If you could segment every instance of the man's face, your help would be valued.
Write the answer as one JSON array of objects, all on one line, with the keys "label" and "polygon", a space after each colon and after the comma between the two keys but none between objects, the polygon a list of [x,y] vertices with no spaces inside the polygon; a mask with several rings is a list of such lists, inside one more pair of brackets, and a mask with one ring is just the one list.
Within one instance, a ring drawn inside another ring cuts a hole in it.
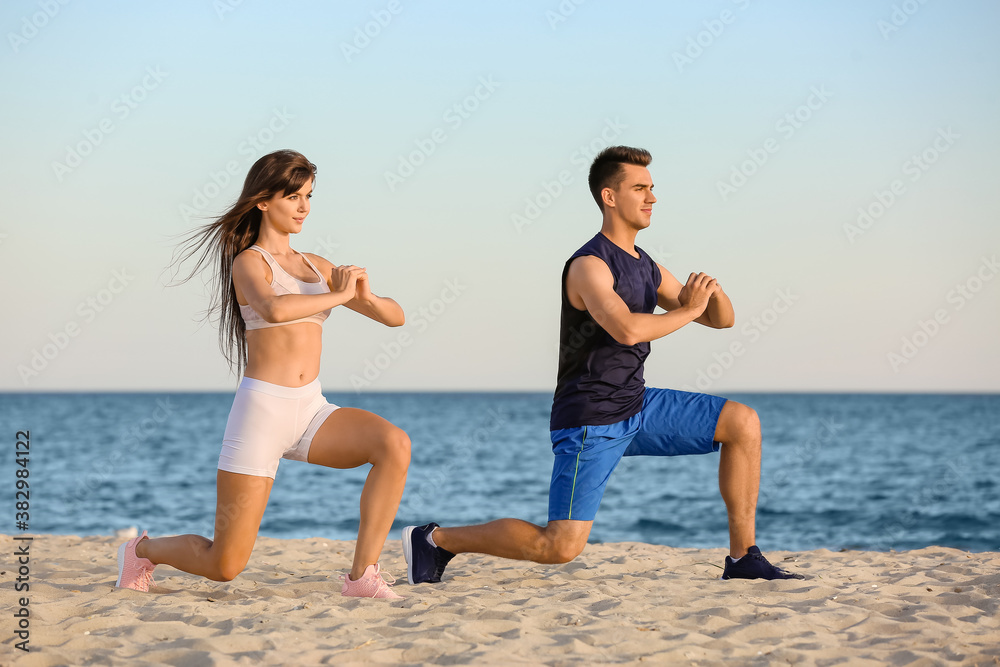
[{"label": "man's face", "polygon": [[632,229],[644,229],[650,225],[652,206],[657,200],[652,192],[653,186],[652,180],[647,168],[638,165],[624,164],[622,168],[624,176],[618,188],[613,190],[614,206],[614,212],[616,216],[627,223]]}]

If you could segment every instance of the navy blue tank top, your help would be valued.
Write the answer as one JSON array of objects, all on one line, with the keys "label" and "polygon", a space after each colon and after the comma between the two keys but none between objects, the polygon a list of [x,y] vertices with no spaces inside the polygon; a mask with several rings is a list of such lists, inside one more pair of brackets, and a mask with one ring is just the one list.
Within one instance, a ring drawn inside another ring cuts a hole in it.
[{"label": "navy blue tank top", "polygon": [[557,383],[554,395],[550,423],[551,430],[589,425],[606,425],[627,419],[641,410],[645,390],[643,364],[650,351],[650,343],[644,342],[630,346],[619,343],[596,322],[587,310],[576,310],[567,297],[566,279],[570,264],[576,257],[592,255],[600,258],[608,265],[614,278],[614,290],[634,313],[652,313],[657,304],[657,290],[662,278],[658,267],[649,255],[636,246],[637,259],[602,234],[598,233],[566,262],[562,273],[561,300],[560,346]]}]

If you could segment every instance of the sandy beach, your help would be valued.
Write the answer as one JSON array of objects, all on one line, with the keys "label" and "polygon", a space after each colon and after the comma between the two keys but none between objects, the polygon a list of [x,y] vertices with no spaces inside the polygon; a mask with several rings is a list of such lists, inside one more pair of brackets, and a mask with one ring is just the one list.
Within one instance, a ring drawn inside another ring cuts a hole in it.
[{"label": "sandy beach", "polygon": [[[807,575],[806,581],[720,581],[724,549],[684,549],[633,543],[589,545],[579,559],[564,565],[536,565],[481,556],[456,557],[440,585],[408,586],[398,541],[389,542],[381,564],[399,579],[394,589],[406,599],[393,601],[341,598],[338,575],[348,570],[353,543],[316,538],[291,541],[260,537],[247,569],[233,582],[212,582],[163,566],[155,571],[155,587],[147,594],[114,588],[118,538],[36,535],[30,543],[30,592],[15,593],[16,559],[7,555],[0,578],[4,617],[1,663],[23,665],[169,665],[526,664],[718,664],[877,665],[1000,665],[1000,553],[969,553],[939,546],[899,553],[844,551],[766,552],[771,560]],[[19,598],[28,595],[30,653],[15,649]],[[6,546],[24,544],[4,535]]]}]

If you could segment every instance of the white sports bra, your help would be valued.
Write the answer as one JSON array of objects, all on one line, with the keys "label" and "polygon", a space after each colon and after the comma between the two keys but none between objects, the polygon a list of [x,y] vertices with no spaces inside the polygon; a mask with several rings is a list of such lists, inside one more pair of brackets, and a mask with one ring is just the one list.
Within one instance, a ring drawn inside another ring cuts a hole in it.
[{"label": "white sports bra", "polygon": [[[276,295],[293,294],[318,294],[330,292],[329,287],[322,275],[307,257],[296,251],[292,251],[300,255],[315,272],[319,278],[318,282],[307,282],[297,279],[282,268],[270,253],[255,244],[249,248],[261,253],[272,270],[272,280],[270,284]],[[240,305],[240,311],[248,330],[281,326],[305,322],[314,322],[322,326],[323,322],[329,315],[332,309],[328,309],[311,316],[290,321],[274,323],[268,322],[262,317],[249,305]]]}]

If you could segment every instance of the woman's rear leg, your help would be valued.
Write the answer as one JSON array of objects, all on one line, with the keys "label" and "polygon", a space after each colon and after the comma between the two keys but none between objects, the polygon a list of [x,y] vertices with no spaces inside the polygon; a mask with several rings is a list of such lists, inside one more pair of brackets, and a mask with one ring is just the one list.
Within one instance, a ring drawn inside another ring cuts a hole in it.
[{"label": "woman's rear leg", "polygon": [[136,545],[136,556],[146,558],[156,564],[163,564],[217,581],[231,581],[244,569],[249,560],[273,483],[270,477],[248,475],[217,470],[217,504],[214,540],[193,534],[142,540]]}]

